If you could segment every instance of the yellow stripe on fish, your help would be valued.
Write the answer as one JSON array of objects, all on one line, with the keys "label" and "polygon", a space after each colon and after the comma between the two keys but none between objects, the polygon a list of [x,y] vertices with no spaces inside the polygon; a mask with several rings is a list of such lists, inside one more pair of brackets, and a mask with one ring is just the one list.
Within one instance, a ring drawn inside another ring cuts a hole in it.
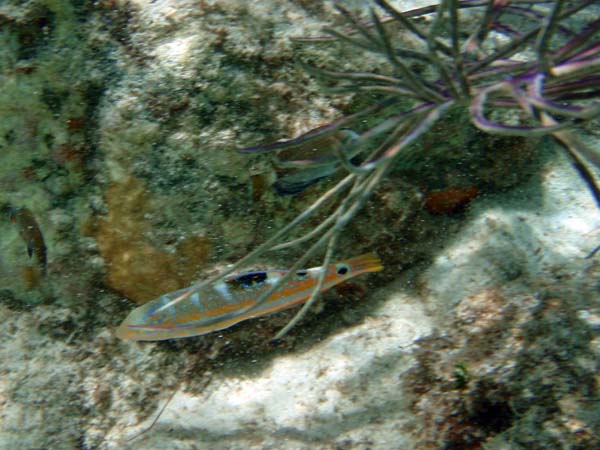
[{"label": "yellow stripe on fish", "polygon": [[[197,290],[194,286],[166,294],[133,310],[117,330],[117,336],[123,340],[146,341],[153,341],[197,336],[224,329],[245,320],[269,314],[295,306],[308,300],[322,272],[323,266],[309,269],[297,271],[295,275],[254,310],[243,312],[252,305],[288,271],[272,270],[252,272],[228,276],[220,283]],[[327,266],[322,292],[340,283],[363,273],[381,271],[383,267],[378,257],[373,252]],[[178,298],[185,299],[160,312],[156,311]]]}]

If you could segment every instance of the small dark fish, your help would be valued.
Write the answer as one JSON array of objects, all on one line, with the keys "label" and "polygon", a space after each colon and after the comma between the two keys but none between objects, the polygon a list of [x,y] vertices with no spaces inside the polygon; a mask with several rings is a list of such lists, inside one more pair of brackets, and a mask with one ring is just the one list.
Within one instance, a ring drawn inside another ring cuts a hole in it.
[{"label": "small dark fish", "polygon": [[351,144],[355,142],[359,135],[350,129],[341,129],[334,133],[329,135],[288,146],[278,151],[276,159],[278,167],[285,168],[295,168],[327,166],[339,162],[338,157],[335,152],[340,149],[345,152],[349,158],[353,158],[354,154],[348,154],[351,150]]},{"label": "small dark fish", "polygon": [[297,169],[290,170],[288,169],[276,169],[277,179],[273,186],[279,195],[294,195],[300,193],[312,185],[331,175],[337,171],[338,169],[335,164],[328,166],[323,166],[315,168]]},{"label": "small dark fish", "polygon": [[298,194],[310,186],[338,171],[341,165],[336,152],[342,150],[350,160],[357,155],[358,147],[352,145],[360,135],[349,129],[343,129],[331,135],[279,151],[274,162],[276,168],[277,180],[274,186],[280,195],[289,195]]},{"label": "small dark fish", "polygon": [[17,225],[21,237],[26,244],[28,254],[30,258],[35,254],[36,259],[43,275],[45,275],[47,266],[47,249],[39,226],[30,209],[24,208],[10,208],[9,213],[9,218],[11,222]]},{"label": "small dark fish", "polygon": [[274,162],[277,178],[274,187],[280,195],[289,195],[298,194],[311,185],[338,171],[341,166],[337,152],[341,150],[351,161],[360,151],[359,146],[353,145],[360,135],[349,129],[341,129],[321,137],[311,137],[314,130],[289,141],[239,150],[245,153],[264,151],[276,151]]}]

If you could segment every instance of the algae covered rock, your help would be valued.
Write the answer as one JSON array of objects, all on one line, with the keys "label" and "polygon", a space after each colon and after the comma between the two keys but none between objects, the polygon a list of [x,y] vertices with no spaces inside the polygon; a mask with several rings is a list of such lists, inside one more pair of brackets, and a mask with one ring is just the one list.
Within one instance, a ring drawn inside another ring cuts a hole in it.
[{"label": "algae covered rock", "polygon": [[[282,197],[272,189],[273,169],[269,156],[239,154],[235,149],[295,136],[356,110],[373,98],[348,93],[334,99],[297,63],[299,59],[325,67],[377,71],[383,63],[375,57],[331,45],[299,45],[289,37],[318,35],[323,25],[343,23],[332,2],[215,0],[211,1],[3,1],[0,14],[0,208],[25,207],[34,215],[47,246],[47,274],[30,286],[22,269],[31,264],[26,243],[7,216],[0,223],[0,448],[103,449],[205,448],[224,449],[280,449],[598,448],[599,362],[598,256],[585,259],[600,242],[600,213],[583,182],[549,141],[485,140],[460,117],[453,117],[421,143],[415,158],[393,169],[340,239],[339,258],[374,250],[382,259],[386,270],[328,292],[300,325],[278,343],[270,340],[294,316],[295,310],[253,320],[206,336],[157,344],[118,341],[113,331],[136,305],[217,272],[247,254],[319,197],[328,180],[295,196]],[[299,252],[267,253],[253,268],[289,268]],[[347,2],[369,20],[366,2]],[[583,136],[594,149],[599,145],[592,131]],[[448,206],[445,201],[466,193],[467,199]],[[426,2],[393,2],[404,7],[423,6]]]}]

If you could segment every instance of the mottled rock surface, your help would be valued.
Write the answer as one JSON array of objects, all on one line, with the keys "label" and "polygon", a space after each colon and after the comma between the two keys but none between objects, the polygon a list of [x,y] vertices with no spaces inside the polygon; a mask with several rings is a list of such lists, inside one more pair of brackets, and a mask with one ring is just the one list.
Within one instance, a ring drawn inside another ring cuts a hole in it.
[{"label": "mottled rock surface", "polygon": [[[591,237],[600,223],[600,215],[581,182],[561,157],[545,173],[514,192],[475,201],[461,230],[439,250],[431,264],[398,275],[397,280],[368,296],[373,307],[359,323],[339,331],[301,351],[267,358],[255,372],[215,376],[197,393],[179,389],[152,430],[137,438],[131,448],[159,448],[167,442],[179,449],[205,444],[215,448],[372,448],[376,449],[439,448],[592,448],[598,444],[598,339],[597,262],[584,258],[593,245]],[[150,424],[150,419],[124,434],[129,437]],[[116,449],[120,431],[108,433]]]},{"label": "mottled rock surface", "polygon": [[[597,448],[600,433],[598,257],[585,258],[600,242],[600,210],[560,149],[549,141],[485,139],[459,116],[435,130],[419,144],[412,163],[394,169],[340,241],[339,258],[375,250],[387,268],[330,292],[301,324],[276,345],[268,342],[293,315],[294,310],[241,324],[225,331],[182,341],[140,344],[118,341],[113,331],[135,304],[218,270],[246,254],[318,197],[327,181],[295,197],[280,197],[270,187],[272,168],[268,157],[241,155],[234,149],[297,135],[356,109],[369,100],[351,95],[330,97],[296,62],[309,61],[323,67],[377,69],[386,66],[379,58],[337,45],[299,45],[290,36],[319,35],[322,25],[343,23],[332,2],[211,0],[207,1],[12,1],[0,3],[0,207],[27,207],[39,222],[48,250],[48,274],[41,280],[28,279],[28,251],[13,222],[0,220],[0,449],[184,449],[203,448],[226,449],[456,449]],[[474,194],[457,207],[430,206],[435,194],[462,191]],[[259,267],[288,267],[299,254],[295,250],[265,255]],[[174,395],[152,430],[141,433]],[[589,145],[600,149],[597,134],[584,132]],[[351,1],[349,7],[364,10],[365,2]],[[409,8],[424,2],[395,2]]]}]

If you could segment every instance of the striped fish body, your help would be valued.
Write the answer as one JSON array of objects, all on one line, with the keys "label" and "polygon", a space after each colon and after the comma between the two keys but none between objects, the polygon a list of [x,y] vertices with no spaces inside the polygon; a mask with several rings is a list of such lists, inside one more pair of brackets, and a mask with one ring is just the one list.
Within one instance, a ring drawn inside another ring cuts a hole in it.
[{"label": "striped fish body", "polygon": [[[317,283],[323,268],[317,267],[296,272],[292,278],[255,309],[245,312],[243,311],[252,305],[284,275],[289,272],[282,270],[273,270],[252,272],[230,276],[220,283],[197,290],[194,286],[188,288],[168,293],[133,310],[117,330],[117,336],[122,339],[140,341],[153,341],[196,336],[227,328],[242,321],[280,311],[302,303],[308,299]],[[383,267],[379,259],[371,253],[328,266],[322,291],[363,273],[380,271]],[[157,313],[158,309],[181,297],[179,302]]]}]

